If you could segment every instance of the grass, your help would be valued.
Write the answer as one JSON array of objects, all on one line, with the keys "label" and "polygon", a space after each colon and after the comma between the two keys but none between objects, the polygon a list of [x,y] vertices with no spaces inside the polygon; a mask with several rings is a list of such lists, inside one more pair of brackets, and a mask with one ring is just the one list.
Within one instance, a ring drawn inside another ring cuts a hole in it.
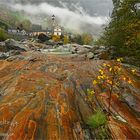
[{"label": "grass", "polygon": [[107,120],[107,117],[106,116],[102,111],[98,110],[94,113],[96,114],[94,114],[90,117],[88,119],[87,123],[91,128],[95,128],[95,129],[106,124]]}]

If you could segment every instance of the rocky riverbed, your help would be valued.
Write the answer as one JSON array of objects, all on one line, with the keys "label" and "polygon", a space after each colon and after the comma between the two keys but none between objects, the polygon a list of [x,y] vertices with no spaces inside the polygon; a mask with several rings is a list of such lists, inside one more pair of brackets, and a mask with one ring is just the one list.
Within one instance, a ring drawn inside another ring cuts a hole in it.
[{"label": "rocky riverbed", "polygon": [[17,42],[9,40],[7,44],[4,42],[0,44],[1,48],[1,54],[6,55],[0,59],[0,138],[10,140],[26,140],[33,139],[42,140],[46,139],[51,140],[82,140],[101,139],[100,133],[104,130],[106,139],[140,139],[140,72],[138,70],[136,75],[131,75],[130,66],[122,66],[127,76],[129,76],[132,80],[132,86],[126,85],[127,89],[123,96],[124,100],[123,101],[114,93],[112,97],[111,110],[111,114],[108,118],[107,124],[104,128],[92,129],[87,125],[87,120],[94,112],[97,107],[105,111],[106,111],[108,106],[108,93],[100,94],[100,89],[98,89],[98,93],[91,102],[87,100],[87,89],[93,89],[95,88],[92,83],[93,79],[98,75],[98,72],[103,63],[111,63],[111,61],[105,60],[94,56],[100,53],[105,57],[104,53],[106,49],[103,47],[96,49],[92,46],[79,46],[76,44],[71,44],[64,46],[52,47],[45,44],[35,43],[29,41]]}]

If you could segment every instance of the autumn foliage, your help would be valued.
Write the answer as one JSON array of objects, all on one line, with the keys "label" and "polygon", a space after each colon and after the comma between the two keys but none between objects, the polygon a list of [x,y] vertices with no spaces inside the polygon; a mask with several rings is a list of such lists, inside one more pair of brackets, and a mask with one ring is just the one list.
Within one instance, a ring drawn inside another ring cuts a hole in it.
[{"label": "autumn foliage", "polygon": [[[111,100],[112,94],[116,94],[119,98],[121,98],[124,91],[125,83],[131,84],[134,82],[128,77],[127,77],[123,69],[122,64],[123,59],[122,58],[118,58],[117,61],[115,60],[112,61],[112,63],[104,63],[100,70],[99,71],[99,75],[93,80],[93,84],[94,86],[98,86],[101,90],[101,94],[107,93],[109,98],[108,99],[108,112],[110,112],[111,102]],[[89,90],[88,88],[88,96],[90,100],[91,101],[93,100],[91,100],[95,95],[96,97],[97,91]],[[131,70],[132,74],[135,74],[137,70],[133,69]]]},{"label": "autumn foliage", "polygon": [[114,10],[111,18],[111,22],[109,24],[105,29],[105,31],[103,35],[98,42],[100,44],[108,46],[108,47],[113,46],[115,47],[115,51],[114,58],[119,57],[126,57],[130,59],[128,61],[126,58],[126,62],[140,66],[139,60],[140,60],[140,18],[140,10],[139,10],[135,8],[135,4],[139,3],[140,1],[138,0],[123,0],[119,1],[114,1]]}]

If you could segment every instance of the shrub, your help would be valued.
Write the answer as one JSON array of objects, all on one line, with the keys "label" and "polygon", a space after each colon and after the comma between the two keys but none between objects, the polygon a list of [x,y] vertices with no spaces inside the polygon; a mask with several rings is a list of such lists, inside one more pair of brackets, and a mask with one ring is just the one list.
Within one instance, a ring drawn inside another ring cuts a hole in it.
[{"label": "shrub", "polygon": [[0,28],[0,41],[3,41],[9,38],[8,34],[6,33],[4,29]]},{"label": "shrub", "polygon": [[89,118],[87,122],[88,125],[92,128],[97,128],[101,126],[106,124],[107,120],[107,117],[106,116],[102,111],[98,110],[94,113],[96,114],[94,114],[90,117]]},{"label": "shrub", "polygon": [[59,35],[53,35],[52,38],[53,41],[57,42],[61,41],[61,39]]}]

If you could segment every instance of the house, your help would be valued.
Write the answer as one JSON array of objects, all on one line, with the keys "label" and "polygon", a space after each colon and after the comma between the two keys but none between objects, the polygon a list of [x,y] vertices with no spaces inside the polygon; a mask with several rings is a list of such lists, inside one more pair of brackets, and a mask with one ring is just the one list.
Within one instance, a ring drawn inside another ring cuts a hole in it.
[{"label": "house", "polygon": [[43,34],[47,35],[47,32],[42,30],[38,31],[33,31],[29,34],[31,34],[31,36],[35,37],[36,36],[40,36],[38,35]]},{"label": "house", "polygon": [[9,34],[16,34],[21,31],[17,30],[19,29],[13,28],[8,28],[7,30]]},{"label": "house", "polygon": [[25,30],[21,30],[20,33],[20,34],[24,36],[28,34],[27,33]]},{"label": "house", "polygon": [[26,36],[27,34],[27,32],[23,29],[24,30],[20,30],[16,28],[8,28],[7,32],[10,34],[15,35]]}]

